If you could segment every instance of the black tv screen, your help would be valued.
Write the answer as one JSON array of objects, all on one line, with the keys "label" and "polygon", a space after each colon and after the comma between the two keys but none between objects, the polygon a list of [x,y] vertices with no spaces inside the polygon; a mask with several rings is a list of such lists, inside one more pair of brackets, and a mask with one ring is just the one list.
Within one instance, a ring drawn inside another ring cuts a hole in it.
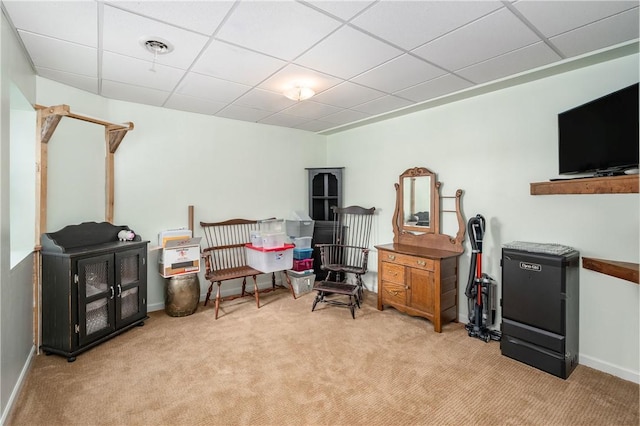
[{"label": "black tv screen", "polygon": [[559,144],[559,174],[570,174],[595,172],[595,174],[614,174],[628,168],[638,167],[639,159],[639,110],[638,83],[632,85],[577,107],[558,114]]}]

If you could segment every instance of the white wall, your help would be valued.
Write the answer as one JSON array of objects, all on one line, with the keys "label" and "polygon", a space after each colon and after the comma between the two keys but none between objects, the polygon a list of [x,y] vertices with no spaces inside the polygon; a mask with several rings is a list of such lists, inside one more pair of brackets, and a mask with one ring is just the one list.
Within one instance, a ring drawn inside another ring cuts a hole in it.
[{"label": "white wall", "polygon": [[[32,336],[33,326],[33,287],[32,283],[33,269],[33,257],[28,255],[13,267],[10,262],[11,252],[11,237],[12,227],[17,225],[11,221],[11,169],[13,165],[10,161],[11,148],[12,126],[20,124],[11,122],[11,87],[17,88],[29,102],[35,102],[35,79],[34,74],[16,38],[3,14],[0,14],[0,206],[0,377],[0,424],[4,424],[27,370],[34,348]],[[22,189],[27,193],[34,193],[33,181],[23,183]]]},{"label": "white wall", "polygon": [[[638,55],[633,55],[389,120],[328,136],[328,163],[345,165],[345,203],[377,207],[379,214],[374,239],[375,244],[390,243],[393,237],[391,223],[395,199],[394,183],[402,172],[411,167],[424,166],[439,174],[443,195],[452,195],[458,187],[464,190],[462,205],[467,220],[478,213],[484,215],[488,227],[485,237],[483,271],[501,282],[501,245],[515,240],[564,244],[577,248],[583,256],[639,263],[639,196],[635,194],[530,196],[529,182],[545,181],[558,175],[556,118],[558,113],[638,81]],[[634,381],[639,382],[639,285],[580,268],[580,362]],[[459,309],[461,321],[467,317],[467,304],[464,296],[470,257],[468,237],[465,254],[460,258]],[[367,285],[375,289],[377,276],[375,271],[367,275]],[[375,253],[370,269],[377,269]]]},{"label": "white wall", "polygon": [[[287,218],[295,210],[307,211],[307,167],[323,166],[326,160],[325,137],[298,130],[231,120],[106,99],[38,77],[38,103],[48,105],[68,104],[75,113],[94,116],[116,123],[134,122],[134,130],[128,132],[115,155],[115,201],[114,224],[129,226],[154,246],[159,231],[188,226],[188,205],[194,205],[195,236],[201,236],[199,221],[212,222],[236,218],[261,219],[271,217]],[[73,223],[104,220],[104,127],[64,118],[49,145],[49,199],[48,230],[53,231]],[[157,251],[151,251],[149,258],[148,303],[149,310],[162,309],[164,302],[164,280],[157,272]],[[236,282],[223,285],[223,295],[237,293],[240,285]],[[204,293],[208,284],[200,274],[201,289]],[[261,275],[260,280],[266,285],[271,278]]]}]

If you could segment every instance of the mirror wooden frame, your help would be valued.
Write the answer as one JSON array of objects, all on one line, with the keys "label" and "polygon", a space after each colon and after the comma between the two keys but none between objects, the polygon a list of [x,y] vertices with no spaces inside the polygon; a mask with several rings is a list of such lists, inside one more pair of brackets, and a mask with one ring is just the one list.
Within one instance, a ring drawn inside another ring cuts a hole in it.
[{"label": "mirror wooden frame", "polygon": [[[440,192],[441,182],[438,181],[435,173],[425,167],[414,167],[407,170],[400,175],[398,183],[394,184],[396,191],[396,204],[392,222],[395,244],[417,246],[460,253],[464,251],[463,245],[465,232],[465,223],[461,211],[461,199],[463,191],[459,188],[453,197],[441,197]],[[403,179],[408,178],[430,177],[430,212],[429,227],[406,225],[404,221],[405,216],[404,207],[404,190]],[[441,198],[455,198],[455,210],[450,211],[456,214],[458,225],[458,231],[455,237],[440,233]]]}]

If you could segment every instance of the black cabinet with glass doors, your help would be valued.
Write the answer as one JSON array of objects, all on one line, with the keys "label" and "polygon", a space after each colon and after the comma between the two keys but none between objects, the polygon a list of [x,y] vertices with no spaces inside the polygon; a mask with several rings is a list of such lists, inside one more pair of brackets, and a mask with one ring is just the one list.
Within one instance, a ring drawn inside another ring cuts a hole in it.
[{"label": "black cabinet with glass doors", "polygon": [[[314,230],[312,244],[332,243],[333,235],[333,220],[334,220],[332,207],[342,207],[342,191],[343,167],[332,167],[330,168],[308,168],[309,194],[309,215],[314,221]],[[316,280],[322,280],[326,277],[327,273],[320,268],[321,262],[319,250],[314,250],[314,269],[316,276]]]},{"label": "black cabinet with glass doors", "polygon": [[69,362],[74,361],[77,355],[135,326],[142,325],[147,318],[147,241],[142,241],[138,235],[135,241],[118,241],[118,231],[130,229],[125,226],[117,226],[107,223],[86,222],[82,224],[68,226],[57,232],[42,235],[42,278],[41,283],[42,305],[42,351],[47,354],[56,354],[66,356]]}]

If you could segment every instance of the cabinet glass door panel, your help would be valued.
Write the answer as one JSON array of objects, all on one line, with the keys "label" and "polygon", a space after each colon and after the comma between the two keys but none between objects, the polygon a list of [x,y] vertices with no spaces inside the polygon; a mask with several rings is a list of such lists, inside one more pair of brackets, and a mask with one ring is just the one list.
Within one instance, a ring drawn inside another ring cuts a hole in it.
[{"label": "cabinet glass door panel", "polygon": [[116,314],[117,326],[120,327],[145,317],[146,313],[145,301],[141,294],[146,294],[146,249],[135,249],[116,253],[116,283],[117,293]]},{"label": "cabinet glass door panel", "polygon": [[86,333],[88,335],[94,334],[109,328],[109,314],[108,310],[109,306],[107,297],[87,304],[86,307],[86,319],[85,323]]},{"label": "cabinet glass door panel", "polygon": [[78,287],[78,311],[77,328],[80,344],[83,345],[107,335],[116,329],[113,313],[115,290],[113,286],[112,266],[113,262],[113,255],[107,254],[78,260],[76,278]]},{"label": "cabinet glass door panel", "polygon": [[139,282],[139,252],[135,252],[130,255],[126,255],[119,259],[120,279],[119,283],[124,286],[130,284]]},{"label": "cabinet glass door panel", "polygon": [[134,316],[140,312],[139,307],[140,306],[139,299],[139,295],[138,286],[130,289],[123,291],[120,296],[121,302],[121,306],[119,319],[123,320],[128,318]]}]

